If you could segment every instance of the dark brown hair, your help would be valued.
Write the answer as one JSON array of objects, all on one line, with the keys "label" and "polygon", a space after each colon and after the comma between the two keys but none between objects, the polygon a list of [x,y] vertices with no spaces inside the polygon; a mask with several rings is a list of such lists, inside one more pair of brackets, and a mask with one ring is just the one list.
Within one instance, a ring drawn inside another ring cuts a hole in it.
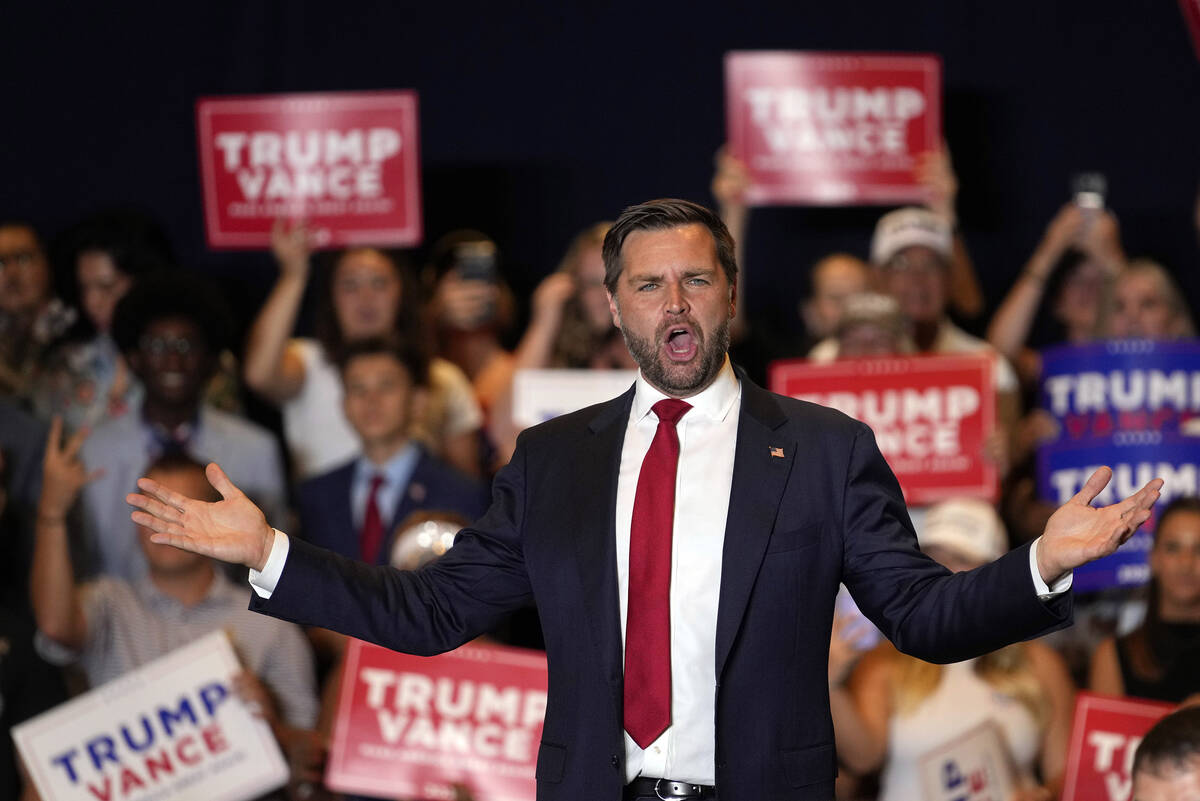
[{"label": "dark brown hair", "polygon": [[605,237],[602,249],[602,255],[605,266],[605,285],[610,293],[614,293],[623,268],[621,257],[624,242],[632,232],[645,230],[666,230],[693,224],[700,224],[707,228],[714,240],[717,259],[724,271],[731,286],[736,286],[738,271],[734,241],[727,228],[718,215],[706,207],[685,200],[668,198],[652,200],[626,208],[609,230]]}]

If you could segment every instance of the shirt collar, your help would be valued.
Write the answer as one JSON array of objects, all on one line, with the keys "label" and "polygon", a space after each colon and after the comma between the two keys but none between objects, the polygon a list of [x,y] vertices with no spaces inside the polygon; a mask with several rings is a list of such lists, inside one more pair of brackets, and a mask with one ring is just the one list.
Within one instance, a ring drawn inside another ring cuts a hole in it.
[{"label": "shirt collar", "polygon": [[386,484],[390,487],[399,487],[405,485],[414,469],[421,452],[415,443],[410,441],[403,446],[382,466],[376,465],[368,460],[364,455],[356,459],[354,477],[355,482],[364,482],[377,473],[381,473],[385,478]]},{"label": "shirt collar", "polygon": [[[727,354],[724,362],[717,376],[709,386],[696,395],[683,399],[694,408],[685,418],[699,414],[713,421],[721,421],[727,416],[740,394],[740,385]],[[660,400],[670,397],[651,385],[639,370],[635,385],[635,394],[632,407],[633,420],[640,420],[651,411],[652,406]]]},{"label": "shirt collar", "polygon": [[[224,575],[220,566],[214,562],[213,567],[213,578],[203,598],[194,605],[186,608],[194,609],[210,604],[219,604],[237,596],[238,588]],[[185,607],[181,602],[161,591],[148,576],[143,576],[134,583],[135,590],[145,603],[158,608],[171,607]]]}]

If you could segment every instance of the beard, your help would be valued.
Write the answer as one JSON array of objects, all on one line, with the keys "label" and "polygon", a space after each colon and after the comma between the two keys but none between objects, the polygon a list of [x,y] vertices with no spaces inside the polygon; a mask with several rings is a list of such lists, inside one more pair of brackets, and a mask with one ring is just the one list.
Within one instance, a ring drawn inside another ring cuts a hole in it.
[{"label": "beard", "polygon": [[[730,320],[724,319],[711,331],[711,339],[690,319],[661,324],[657,329],[653,340],[642,338],[627,328],[622,326],[621,331],[627,347],[647,381],[661,391],[675,397],[686,397],[708,386],[719,372],[722,367],[730,345]],[[697,351],[693,359],[686,363],[672,362],[662,353],[662,345],[668,332],[682,322],[689,324],[696,340]]]}]

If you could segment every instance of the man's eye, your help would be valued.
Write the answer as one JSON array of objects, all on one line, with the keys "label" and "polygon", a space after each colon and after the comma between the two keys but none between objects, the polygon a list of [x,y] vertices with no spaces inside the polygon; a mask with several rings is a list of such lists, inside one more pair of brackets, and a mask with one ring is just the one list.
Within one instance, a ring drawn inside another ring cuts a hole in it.
[{"label": "man's eye", "polygon": [[706,285],[709,283],[707,279],[698,277],[690,279],[689,283],[696,285]]},{"label": "man's eye", "polygon": [[658,285],[654,283],[644,283],[638,287],[639,291],[645,291],[657,288]]}]

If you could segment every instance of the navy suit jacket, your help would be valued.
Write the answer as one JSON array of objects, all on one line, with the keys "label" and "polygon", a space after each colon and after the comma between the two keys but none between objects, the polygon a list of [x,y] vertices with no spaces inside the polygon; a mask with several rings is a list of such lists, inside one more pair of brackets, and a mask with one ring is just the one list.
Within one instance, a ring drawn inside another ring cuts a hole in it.
[{"label": "navy suit jacket", "polygon": [[[1044,604],[1033,590],[1027,545],[978,570],[953,575],[920,553],[898,486],[866,426],[830,409],[771,394],[741,376],[742,394],[716,626],[715,775],[721,801],[832,800],[836,763],[828,697],[827,662],[835,595],[844,581],[862,609],[902,651],[935,662],[959,661],[1065,625],[1070,619],[1070,593]],[[512,459],[494,481],[492,507],[445,556],[413,574],[359,565],[296,542],[272,598],[254,600],[251,607],[300,623],[328,627],[402,651],[431,654],[451,649],[488,629],[513,608],[534,599],[541,617],[549,665],[549,698],[537,767],[538,799],[620,799],[624,781],[622,725],[622,650],[613,516],[621,451],[633,390],[618,398],[524,431]]]},{"label": "navy suit jacket", "polygon": [[[386,535],[374,560],[374,564],[386,564],[389,559],[392,539],[396,529],[410,513],[420,510],[437,510],[457,513],[469,520],[476,520],[487,509],[487,492],[482,484],[433,456],[422,448],[408,483],[399,496],[392,519],[384,522]],[[343,466],[305,481],[297,489],[297,503],[302,537],[309,542],[353,559],[360,558],[359,530],[354,521],[351,503],[351,491],[356,459]]]}]

